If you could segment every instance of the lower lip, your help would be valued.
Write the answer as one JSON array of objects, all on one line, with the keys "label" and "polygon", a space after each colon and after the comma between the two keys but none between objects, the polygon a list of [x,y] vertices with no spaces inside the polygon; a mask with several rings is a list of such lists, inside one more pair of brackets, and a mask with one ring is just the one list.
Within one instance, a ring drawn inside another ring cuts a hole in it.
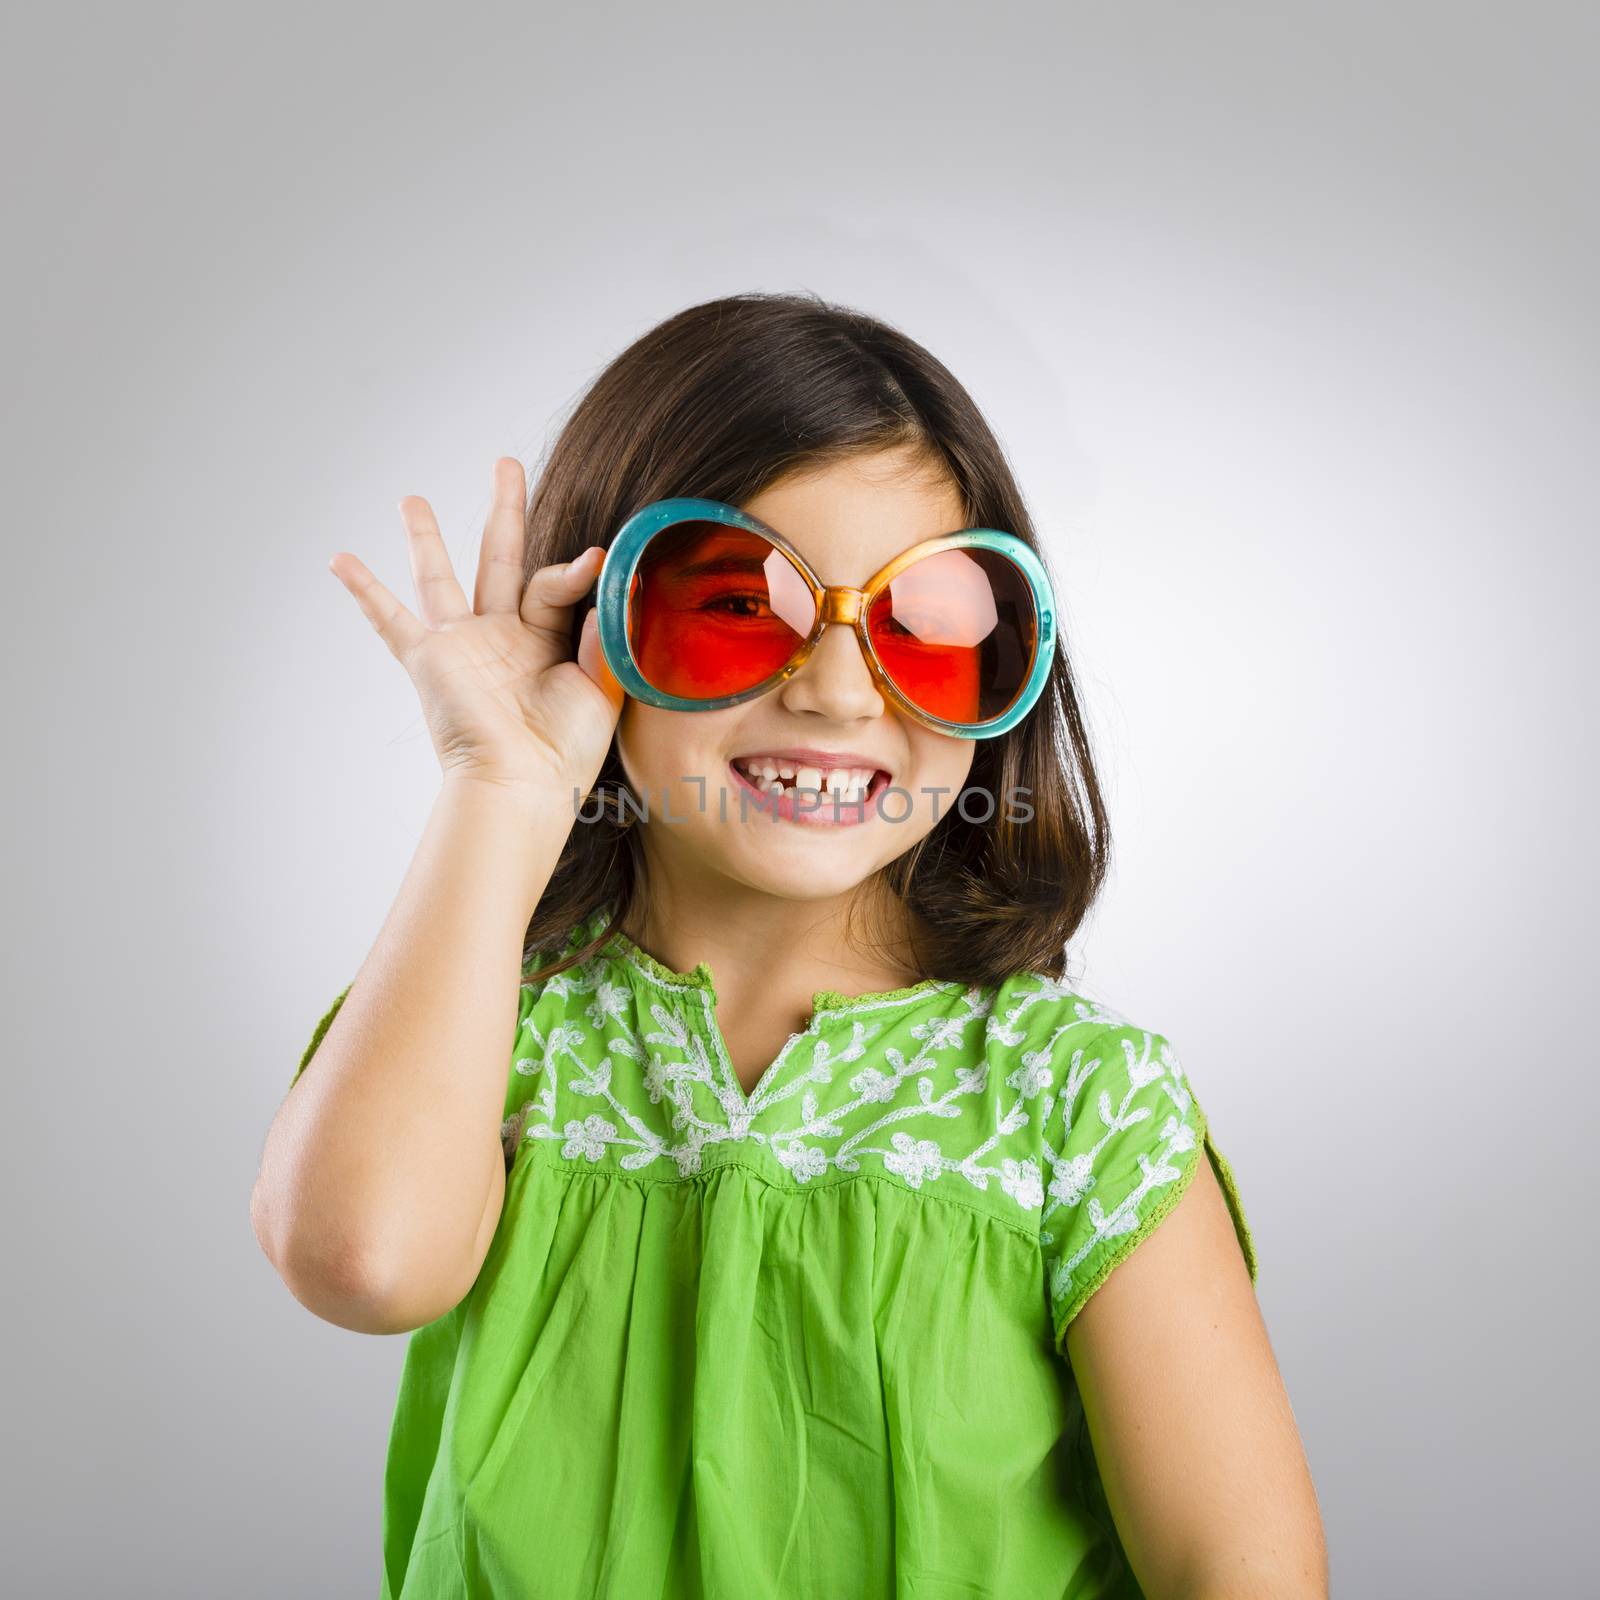
[{"label": "lower lip", "polygon": [[867,820],[870,812],[875,812],[877,800],[890,783],[890,775],[881,771],[875,774],[863,800],[850,802],[839,800],[825,790],[820,793],[789,789],[777,794],[758,787],[731,761],[728,768],[738,786],[754,798],[753,808],[778,820],[797,823],[803,826],[844,827],[858,825]]}]

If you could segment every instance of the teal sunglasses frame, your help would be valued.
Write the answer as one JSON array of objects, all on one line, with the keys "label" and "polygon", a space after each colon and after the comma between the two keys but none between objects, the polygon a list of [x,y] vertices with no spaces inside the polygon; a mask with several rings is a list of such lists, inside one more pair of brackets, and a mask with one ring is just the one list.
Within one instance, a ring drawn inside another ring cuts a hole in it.
[{"label": "teal sunglasses frame", "polygon": [[[649,503],[625,521],[607,550],[596,585],[599,638],[608,666],[628,696],[658,708],[692,712],[724,709],[763,695],[799,671],[831,621],[852,627],[875,683],[899,709],[925,727],[956,737],[983,739],[1003,734],[1025,718],[1041,696],[1055,656],[1055,600],[1047,572],[1034,550],[1014,534],[987,528],[970,528],[929,538],[900,553],[858,588],[823,584],[791,543],[761,520],[726,503],[697,497],[676,497]],[[659,690],[645,680],[632,653],[627,626],[627,603],[636,570],[647,543],[666,528],[689,520],[715,522],[753,532],[778,548],[806,580],[817,602],[816,622],[784,666],[756,685],[732,695],[707,699],[684,698]],[[994,551],[1008,558],[1027,578],[1038,624],[1033,659],[1020,693],[1000,715],[980,723],[950,722],[917,707],[897,686],[877,656],[866,622],[878,591],[913,562],[942,549],[967,547]]]}]

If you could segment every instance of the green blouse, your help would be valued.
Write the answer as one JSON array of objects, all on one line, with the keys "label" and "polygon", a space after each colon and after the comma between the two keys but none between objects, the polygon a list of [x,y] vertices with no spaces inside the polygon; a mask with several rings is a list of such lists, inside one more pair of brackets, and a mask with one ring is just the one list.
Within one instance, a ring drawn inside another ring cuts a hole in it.
[{"label": "green blouse", "polygon": [[[502,1216],[475,1284],[455,1308],[409,1335],[383,1482],[383,1600],[451,1600],[455,1597],[891,1597],[895,1600],[1139,1596],[1106,1503],[1064,1341],[1070,1319],[1185,1192],[1204,1147],[1224,1191],[1252,1282],[1257,1258],[1231,1173],[1170,1042],[1046,975],[1025,972],[989,988],[937,980],[856,998],[825,990],[748,1096],[737,1081],[719,1029],[711,968],[675,973],[614,929],[603,953],[544,980],[539,956],[525,967],[501,1125],[508,1171]],[[572,933],[569,950],[608,925],[603,909]],[[298,1069],[308,1063],[349,987],[320,1021]]]}]

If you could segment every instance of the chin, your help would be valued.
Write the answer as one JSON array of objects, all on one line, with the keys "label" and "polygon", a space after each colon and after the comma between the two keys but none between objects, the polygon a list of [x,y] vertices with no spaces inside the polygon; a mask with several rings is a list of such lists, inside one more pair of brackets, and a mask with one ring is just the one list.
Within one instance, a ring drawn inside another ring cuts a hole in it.
[{"label": "chin", "polygon": [[733,875],[761,892],[796,901],[822,901],[845,895],[859,888],[877,869],[877,863],[865,863],[845,859],[842,852],[832,863],[798,859],[786,861],[773,860],[753,861],[746,857],[729,864]]}]

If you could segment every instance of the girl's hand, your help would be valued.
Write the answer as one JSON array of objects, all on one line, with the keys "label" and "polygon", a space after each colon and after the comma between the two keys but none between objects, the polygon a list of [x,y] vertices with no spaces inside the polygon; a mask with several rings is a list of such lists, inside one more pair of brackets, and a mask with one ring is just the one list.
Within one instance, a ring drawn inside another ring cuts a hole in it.
[{"label": "girl's hand", "polygon": [[604,553],[593,545],[573,561],[539,568],[522,588],[526,493],[522,464],[505,456],[495,463],[493,499],[482,539],[474,604],[469,607],[452,568],[429,502],[413,495],[399,502],[421,617],[420,622],[352,553],[338,552],[328,564],[415,683],[444,777],[475,777],[511,786],[587,793],[605,758],[626,696],[602,657],[593,609],[586,618],[575,662],[569,654],[571,609],[597,579]]}]

